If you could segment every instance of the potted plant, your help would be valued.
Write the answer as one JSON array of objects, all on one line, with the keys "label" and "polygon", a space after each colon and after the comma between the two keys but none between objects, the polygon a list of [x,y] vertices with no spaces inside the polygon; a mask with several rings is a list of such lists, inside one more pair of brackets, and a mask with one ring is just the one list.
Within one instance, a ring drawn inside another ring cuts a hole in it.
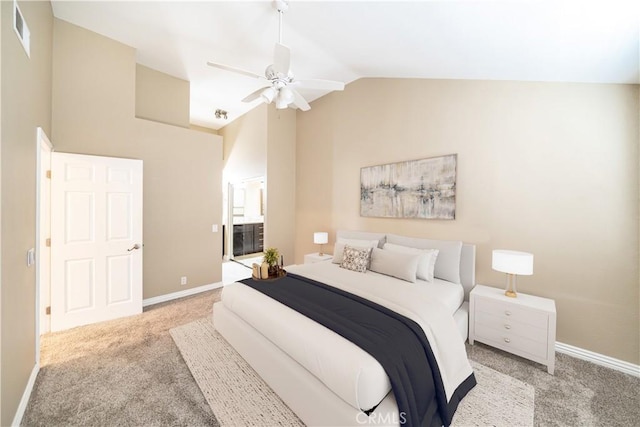
[{"label": "potted plant", "polygon": [[269,266],[269,276],[276,276],[278,272],[278,265],[279,253],[277,248],[267,248],[264,253],[264,257],[263,259]]}]

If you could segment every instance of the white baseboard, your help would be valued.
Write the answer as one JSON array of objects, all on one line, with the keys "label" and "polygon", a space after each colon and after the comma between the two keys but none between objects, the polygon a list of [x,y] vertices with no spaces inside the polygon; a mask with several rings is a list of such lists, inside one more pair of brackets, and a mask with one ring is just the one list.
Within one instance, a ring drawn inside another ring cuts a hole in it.
[{"label": "white baseboard", "polygon": [[561,353],[599,365],[625,373],[636,377],[640,377],[640,365],[634,364],[597,353],[577,347],[562,343],[556,342],[555,348],[557,352]]},{"label": "white baseboard", "polygon": [[143,307],[169,301],[180,298],[223,287],[223,282],[218,282],[216,283],[210,284],[188,289],[181,291],[176,292],[155,297],[144,299],[142,303]]},{"label": "white baseboard", "polygon": [[36,379],[40,369],[39,364],[35,364],[30,376],[27,384],[17,409],[13,420],[11,426],[20,426],[23,417],[33,389]]}]

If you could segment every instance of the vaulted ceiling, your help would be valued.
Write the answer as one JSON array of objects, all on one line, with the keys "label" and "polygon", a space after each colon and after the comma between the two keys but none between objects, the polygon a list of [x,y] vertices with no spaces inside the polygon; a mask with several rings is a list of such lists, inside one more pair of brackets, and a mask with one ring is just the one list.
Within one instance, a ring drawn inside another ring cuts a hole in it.
[{"label": "vaulted ceiling", "polygon": [[[298,78],[339,80],[348,83],[363,77],[381,77],[607,83],[640,83],[640,2],[632,0],[582,1],[573,0],[429,1],[291,1],[284,17],[282,40],[292,51],[292,70]],[[136,48],[138,63],[191,81],[191,123],[217,129],[258,105],[259,99],[248,104],[239,101],[262,84],[258,80],[207,66],[207,61],[219,62],[260,74],[273,62],[274,45],[278,38],[278,14],[270,1],[54,1],[52,5],[55,16]],[[301,90],[309,102],[327,92]],[[218,108],[228,111],[228,120],[216,119],[213,112]]]}]

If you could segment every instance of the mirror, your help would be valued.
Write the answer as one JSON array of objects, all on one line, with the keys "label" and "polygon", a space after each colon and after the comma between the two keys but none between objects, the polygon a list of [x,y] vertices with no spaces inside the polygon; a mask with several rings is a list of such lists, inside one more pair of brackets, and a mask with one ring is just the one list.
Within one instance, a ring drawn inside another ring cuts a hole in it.
[{"label": "mirror", "polygon": [[226,250],[230,258],[263,252],[264,220],[265,205],[264,188],[264,177],[260,177],[243,181],[229,185],[228,202],[228,209],[229,229],[226,236],[229,245]]},{"label": "mirror", "polygon": [[259,223],[264,221],[264,177],[253,178],[233,185],[232,208],[233,224],[250,223]]}]

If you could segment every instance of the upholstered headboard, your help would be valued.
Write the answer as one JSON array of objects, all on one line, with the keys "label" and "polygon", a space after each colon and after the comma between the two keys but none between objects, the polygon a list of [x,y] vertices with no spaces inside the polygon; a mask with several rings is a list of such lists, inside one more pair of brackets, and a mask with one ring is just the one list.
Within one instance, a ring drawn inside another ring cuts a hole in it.
[{"label": "upholstered headboard", "polygon": [[[475,245],[465,243],[458,241],[437,240],[407,237],[392,234],[358,231],[339,230],[337,233],[337,238],[369,240],[379,240],[378,248],[382,248],[386,242],[423,249],[432,248],[441,250],[441,254],[447,257],[446,261],[450,267],[449,272],[453,268],[451,264],[453,260],[458,263],[457,251],[459,251],[459,279],[464,289],[465,296],[464,300],[468,301],[470,292],[475,285],[475,268],[476,250]],[[457,282],[457,277],[448,280]]]},{"label": "upholstered headboard", "polygon": [[337,235],[336,242],[338,238],[350,239],[367,240],[371,241],[374,240],[379,240],[378,246],[379,248],[383,247],[386,240],[386,234],[384,233],[367,232],[363,231],[358,231],[338,230],[336,234]]}]

